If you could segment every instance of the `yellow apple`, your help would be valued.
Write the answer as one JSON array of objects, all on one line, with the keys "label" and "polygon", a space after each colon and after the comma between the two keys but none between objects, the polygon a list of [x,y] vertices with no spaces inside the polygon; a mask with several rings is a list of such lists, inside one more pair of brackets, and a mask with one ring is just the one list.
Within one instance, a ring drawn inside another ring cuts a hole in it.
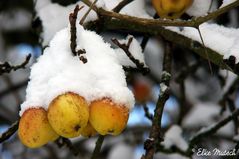
[{"label": "yellow apple", "polygon": [[42,108],[30,108],[24,112],[21,118],[19,123],[18,134],[20,141],[26,146],[30,148],[37,148],[42,146],[50,141],[52,141],[56,140],[59,136],[52,128],[49,123],[47,117],[47,112]]},{"label": "yellow apple", "polygon": [[80,134],[84,137],[88,137],[89,138],[96,135],[97,133],[97,132],[92,126],[89,122],[88,122],[87,126],[83,128],[83,129]]},{"label": "yellow apple", "polygon": [[154,7],[157,12],[157,13],[160,17],[161,18],[175,19],[180,17],[191,5],[193,1],[194,0],[152,0],[152,3]]},{"label": "yellow apple", "polygon": [[87,103],[85,99],[79,95],[74,93],[69,92],[56,97],[50,104],[48,110],[48,114],[47,114],[49,122],[54,130],[61,136],[68,138],[76,137],[79,136],[82,129],[87,126],[88,121],[89,117],[89,109]]},{"label": "yellow apple", "polygon": [[128,120],[129,114],[129,109],[125,106],[114,103],[113,101],[108,98],[104,98],[104,99],[93,101],[90,106],[90,116],[89,120],[94,129],[100,134],[103,135],[109,134],[114,135],[118,135],[123,131],[126,126]]}]

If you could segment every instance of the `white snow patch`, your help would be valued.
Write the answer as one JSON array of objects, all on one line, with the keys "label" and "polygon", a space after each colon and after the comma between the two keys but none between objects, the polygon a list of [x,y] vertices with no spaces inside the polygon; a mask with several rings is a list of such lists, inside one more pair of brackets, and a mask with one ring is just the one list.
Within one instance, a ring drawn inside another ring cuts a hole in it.
[{"label": "white snow patch", "polygon": [[152,19],[152,17],[146,12],[145,7],[145,1],[143,0],[135,0],[133,1],[124,7],[120,12],[122,14],[124,14],[136,17],[143,18]]},{"label": "white snow patch", "polygon": [[110,47],[110,44],[104,42],[102,38],[94,32],[84,30],[82,26],[77,25],[77,49],[85,49],[86,51],[85,57],[87,58],[88,62],[84,65],[79,59],[79,57],[74,57],[71,52],[70,47],[70,31],[69,27],[58,32],[50,43],[50,47],[47,48],[37,62],[31,69],[30,81],[26,91],[26,101],[21,106],[20,116],[27,109],[33,107],[42,107],[47,109],[50,102],[57,96],[70,91],[78,94],[84,97],[89,102],[106,97],[111,98],[116,103],[127,106],[130,110],[134,104],[134,98],[132,92],[128,89],[124,72],[121,65],[119,63],[115,50]]},{"label": "white snow patch", "polygon": [[133,159],[134,157],[134,151],[133,147],[125,143],[119,143],[115,145],[110,152],[107,158],[108,159]]},{"label": "white snow patch", "polygon": [[160,83],[160,91],[161,93],[165,93],[165,92],[168,88],[168,86],[163,83]]},{"label": "white snow patch", "polygon": [[209,10],[209,8],[211,4],[211,1],[213,0],[204,0],[202,3],[202,0],[194,0],[192,6],[185,12],[188,14],[192,16],[198,17],[196,16],[202,16],[206,15]]},{"label": "white snow patch", "polygon": [[[41,37],[42,35],[43,41],[43,46],[44,46],[48,45],[50,41],[56,33],[57,32],[66,27],[67,27],[69,20],[69,15],[74,9],[77,4],[80,6],[84,6],[84,8],[78,12],[78,19],[81,19],[87,11],[89,7],[84,4],[83,2],[79,2],[76,4],[74,4],[64,7],[66,6],[62,6],[56,3],[44,3],[40,5],[39,3],[42,2],[39,0],[37,1],[39,5],[36,5],[37,16],[39,16],[42,21],[43,31]],[[92,21],[97,19],[97,16],[95,12],[91,10],[85,21],[86,22]]]},{"label": "white snow patch", "polygon": [[187,150],[188,146],[187,142],[185,140],[182,136],[182,131],[181,127],[177,125],[174,125],[166,132],[164,141],[162,142],[162,145],[166,146],[164,147],[166,148],[172,148],[170,147],[175,146],[182,150]]},{"label": "white snow patch", "polygon": [[[134,38],[133,39],[129,48],[129,50],[132,55],[135,59],[137,59],[146,66],[143,53],[142,54],[142,49],[138,41]],[[136,66],[129,58],[126,54],[121,48],[116,48],[118,49],[115,49],[116,54],[120,64],[124,66],[136,67]],[[122,40],[120,40],[118,41],[122,44],[127,44],[129,39],[134,36],[128,35],[126,39]]]},{"label": "white snow patch", "polygon": [[[146,12],[145,5],[145,1],[143,0],[135,0],[133,1],[125,6],[126,7],[123,7],[119,13],[128,15],[141,18],[148,18],[152,19],[152,17]],[[97,1],[96,6],[99,8],[103,8],[110,11],[111,10],[112,10],[123,0],[98,0],[98,3]],[[91,0],[91,2],[94,2],[94,0]]]},{"label": "white snow patch", "polygon": [[[239,53],[238,55],[239,47],[239,37],[239,29],[229,28],[215,24],[203,23],[200,27],[201,32],[206,46],[219,53],[226,59],[230,57],[231,55],[236,57],[236,62],[239,62]],[[201,43],[202,43],[197,29],[190,27],[184,27],[181,31],[179,27],[165,27],[168,29],[182,35],[190,38]]]},{"label": "white snow patch", "polygon": [[220,110],[220,106],[217,105],[212,103],[197,103],[199,104],[195,105],[185,117],[182,124],[184,128],[185,127],[189,127],[202,126],[206,126],[211,124],[214,123],[213,117],[217,116],[219,114]]},{"label": "white snow patch", "polygon": [[236,1],[237,0],[223,0],[223,4],[219,7],[222,8]]}]

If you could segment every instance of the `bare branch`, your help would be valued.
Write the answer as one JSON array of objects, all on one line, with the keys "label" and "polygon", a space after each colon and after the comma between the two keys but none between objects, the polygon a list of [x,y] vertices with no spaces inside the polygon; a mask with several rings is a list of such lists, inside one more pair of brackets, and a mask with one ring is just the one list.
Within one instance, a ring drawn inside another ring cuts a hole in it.
[{"label": "bare branch", "polygon": [[55,142],[58,146],[60,148],[64,146],[66,146],[76,157],[78,154],[78,153],[72,143],[69,139],[63,137],[59,137]]},{"label": "bare branch", "polygon": [[19,123],[19,121],[14,122],[10,127],[9,127],[7,131],[1,134],[0,139],[0,143],[1,143],[8,139],[17,131]]},{"label": "bare branch", "polygon": [[196,144],[201,141],[201,139],[214,134],[215,133],[221,128],[234,119],[235,116],[236,118],[239,114],[239,109],[236,109],[233,113],[224,119],[223,119],[214,125],[211,126],[207,128],[200,131],[190,139],[189,143],[189,147],[188,148],[187,153],[192,153],[192,149],[194,146]]},{"label": "bare branch", "polygon": [[144,143],[144,149],[146,150],[145,155],[142,155],[141,159],[153,159],[154,154],[156,150],[156,145],[163,141],[162,133],[161,128],[161,123],[164,106],[169,97],[169,82],[171,78],[171,74],[170,76],[171,70],[171,66],[172,60],[171,49],[169,43],[166,43],[164,59],[163,66],[163,71],[161,79],[162,82],[160,83],[161,89],[161,90],[156,106],[154,113],[153,121],[149,136],[149,137]]},{"label": "bare branch", "polygon": [[134,0],[124,0],[120,2],[112,11],[117,13],[121,12],[119,11],[128,4],[132,2]]},{"label": "bare branch", "polygon": [[133,37],[130,37],[127,43],[128,44],[120,43],[117,39],[113,38],[112,41],[112,42],[124,51],[129,58],[136,66],[143,74],[146,74],[150,72],[149,68],[147,67],[137,59],[133,57],[133,56],[129,49],[131,44],[133,40]]},{"label": "bare branch", "polygon": [[80,23],[82,26],[84,22],[87,17],[95,4],[96,4],[98,0],[95,0],[91,5],[85,14],[80,21]]},{"label": "bare branch", "polygon": [[[114,18],[119,20],[124,21],[127,23],[133,23],[137,25],[146,26],[152,26],[156,27],[163,26],[184,26],[197,28],[203,23],[216,18],[217,17],[229,11],[230,10],[239,6],[239,1],[236,1],[226,6],[208,14],[207,15],[191,19],[191,20],[184,21],[186,20],[174,20],[156,19],[158,20],[140,18],[126,15],[124,15],[114,12],[105,10],[101,8],[99,9],[95,7],[94,9],[99,15],[110,18]],[[88,0],[82,0],[86,5],[90,6],[92,3]]]},{"label": "bare branch", "polygon": [[6,62],[2,64],[0,64],[0,75],[4,74],[5,73],[10,73],[12,70],[15,71],[19,69],[24,69],[27,64],[29,63],[31,56],[31,54],[27,55],[25,60],[22,64],[14,66],[13,66],[7,62]]},{"label": "bare branch", "polygon": [[99,154],[104,140],[104,136],[103,135],[99,135],[98,139],[97,139],[95,148],[92,154],[92,155],[91,159],[97,159],[97,157]]},{"label": "bare branch", "polygon": [[79,59],[84,63],[88,62],[87,61],[87,59],[83,56],[81,56],[81,54],[85,54],[86,53],[84,49],[76,51],[78,50],[76,50],[77,44],[76,40],[77,36],[77,32],[76,25],[77,16],[78,12],[85,6],[81,6],[79,9],[79,5],[77,5],[74,10],[74,12],[69,15],[69,19],[71,27],[70,31],[71,33],[71,42],[70,44],[71,50],[74,56],[79,56]]},{"label": "bare branch", "polygon": [[143,107],[145,113],[145,117],[149,119],[151,121],[153,121],[153,116],[149,111],[149,109],[145,103],[144,102]]}]

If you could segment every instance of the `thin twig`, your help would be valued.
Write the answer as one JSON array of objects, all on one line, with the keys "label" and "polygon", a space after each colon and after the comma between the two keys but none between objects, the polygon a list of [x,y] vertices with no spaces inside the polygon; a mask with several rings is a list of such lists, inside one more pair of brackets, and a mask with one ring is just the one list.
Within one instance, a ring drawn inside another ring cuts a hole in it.
[{"label": "thin twig", "polygon": [[70,40],[71,40],[70,47],[72,52],[74,56],[79,56],[79,59],[84,63],[88,62],[87,61],[87,59],[83,56],[81,56],[81,54],[85,54],[86,53],[84,49],[76,51],[78,50],[76,50],[77,44],[76,40],[77,38],[77,33],[76,24],[77,16],[78,12],[85,6],[81,6],[79,9],[79,5],[76,5],[75,9],[74,10],[72,14],[71,12],[69,16],[70,28],[71,37]]},{"label": "thin twig", "polygon": [[12,70],[15,71],[19,69],[24,69],[27,64],[29,63],[31,56],[31,54],[28,54],[26,57],[25,61],[21,64],[19,65],[14,66],[9,63],[10,62],[5,62],[1,64],[0,65],[0,75],[4,74],[5,73],[10,73]]},{"label": "thin twig", "polygon": [[104,136],[103,135],[99,135],[98,139],[97,139],[95,148],[92,154],[92,155],[91,159],[97,159],[98,156],[101,150],[102,145],[104,140]]},{"label": "thin twig", "polygon": [[177,74],[175,80],[177,83],[181,83],[180,82],[185,80],[190,74],[195,73],[201,64],[201,63],[200,61],[196,61],[198,62],[191,64],[192,65],[188,66],[187,67],[182,69],[181,72],[178,73],[178,76]]},{"label": "thin twig", "polygon": [[8,139],[17,131],[19,123],[19,121],[14,122],[10,127],[9,127],[7,131],[6,131],[0,135],[0,143],[1,143]]},{"label": "thin twig", "polygon": [[59,138],[54,142],[58,145],[59,149],[60,148],[64,146],[66,146],[76,157],[78,154],[78,153],[72,143],[68,138],[61,137]]},{"label": "thin twig", "polygon": [[145,103],[144,102],[143,107],[145,113],[145,117],[149,119],[151,121],[153,121],[153,116],[149,111],[149,109]]},{"label": "thin twig", "polygon": [[201,131],[200,131],[190,139],[189,144],[189,146],[187,152],[190,154],[194,153],[192,151],[192,150],[195,144],[196,144],[201,141],[201,139],[214,134],[215,133],[221,128],[231,121],[231,120],[235,119],[233,118],[239,115],[239,109],[236,109],[233,113],[224,119],[223,119],[214,125],[207,128]]},{"label": "thin twig", "polygon": [[211,73],[213,74],[212,66],[210,61],[206,46],[200,29],[199,26],[197,29],[202,43],[203,45],[206,56],[208,62],[209,68]]},{"label": "thin twig", "polygon": [[[236,106],[233,100],[229,98],[228,97],[227,101],[230,112],[233,113],[234,110],[235,112]],[[234,118],[233,116],[234,130],[235,135],[239,134],[238,133],[239,121],[237,116],[235,116]]]},{"label": "thin twig", "polygon": [[120,2],[112,11],[117,13],[121,12],[119,11],[128,4],[132,2],[134,0],[124,0]]},{"label": "thin twig", "polygon": [[144,63],[141,63],[138,59],[134,58],[132,54],[129,49],[130,49],[130,46],[133,40],[133,37],[130,37],[127,43],[120,43],[117,39],[113,38],[112,41],[112,42],[124,51],[129,58],[136,66],[143,74],[146,74],[150,72],[149,68],[144,65]]},{"label": "thin twig", "polygon": [[80,21],[80,23],[78,24],[83,25],[85,20],[89,14],[93,7],[97,2],[99,0],[95,0],[91,5],[89,8]]},{"label": "thin twig", "polygon": [[76,4],[76,6],[73,13],[70,13],[69,18],[70,26],[71,30],[70,28],[71,36],[71,42],[70,47],[71,45],[71,50],[74,56],[77,56],[76,45],[77,47],[76,38],[77,38],[76,35],[76,25],[77,15],[79,11],[84,7],[82,5],[80,9],[78,4],[77,6]]}]

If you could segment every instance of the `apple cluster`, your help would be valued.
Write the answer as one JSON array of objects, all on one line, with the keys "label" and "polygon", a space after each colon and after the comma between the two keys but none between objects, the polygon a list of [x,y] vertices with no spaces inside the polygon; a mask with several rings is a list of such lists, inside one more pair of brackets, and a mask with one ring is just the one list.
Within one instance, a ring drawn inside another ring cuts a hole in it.
[{"label": "apple cluster", "polygon": [[51,102],[47,111],[40,107],[27,109],[23,114],[20,120],[19,128],[18,133],[20,139],[25,146],[32,148],[36,148],[42,146],[50,141],[54,141],[60,136],[64,137],[69,138],[77,137],[81,135],[85,137],[90,137],[95,135],[98,133],[102,135],[110,134],[113,135],[117,135],[121,133],[126,126],[129,115],[129,109],[123,105],[119,105],[115,103],[110,99],[106,98],[94,101],[89,105],[87,103],[83,96],[70,92],[64,94],[60,95]]},{"label": "apple cluster", "polygon": [[69,40],[70,32],[68,27],[59,32],[52,40],[49,47],[45,49],[44,53],[38,60],[31,69],[30,81],[27,88],[26,100],[21,106],[20,117],[21,115],[18,132],[19,137],[22,143],[28,147],[32,148],[36,148],[55,140],[60,136],[67,138],[72,138],[80,136],[89,137],[99,134],[104,135],[119,135],[126,127],[130,111],[134,103],[134,96],[127,86],[124,72],[115,52],[100,36],[95,33],[86,30],[82,27],[78,25],[77,36],[77,46],[86,50],[87,63],[83,63],[77,56],[73,56],[70,50]]}]

